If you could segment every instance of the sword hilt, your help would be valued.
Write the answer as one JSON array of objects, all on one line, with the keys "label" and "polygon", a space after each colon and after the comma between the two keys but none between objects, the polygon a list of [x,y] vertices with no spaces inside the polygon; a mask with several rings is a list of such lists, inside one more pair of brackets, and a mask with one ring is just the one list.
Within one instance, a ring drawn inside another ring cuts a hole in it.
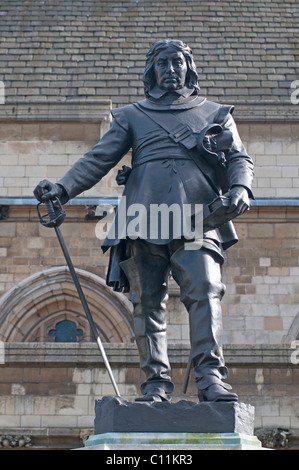
[{"label": "sword hilt", "polygon": [[40,202],[37,205],[37,211],[39,218],[40,222],[43,226],[51,228],[60,226],[64,220],[66,214],[63,208],[59,199],[55,198],[56,199],[46,201],[44,202],[48,213],[42,216],[39,210],[39,206],[44,203]]}]

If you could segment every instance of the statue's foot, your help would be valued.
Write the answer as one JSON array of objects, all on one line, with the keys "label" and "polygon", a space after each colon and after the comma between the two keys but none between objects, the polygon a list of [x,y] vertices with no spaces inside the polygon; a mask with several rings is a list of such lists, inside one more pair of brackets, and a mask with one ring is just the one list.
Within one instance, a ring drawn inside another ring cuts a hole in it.
[{"label": "statue's foot", "polygon": [[234,402],[238,401],[238,397],[235,393],[228,391],[225,387],[218,383],[214,383],[205,389],[201,390],[199,390],[198,395],[200,402],[204,401],[215,402]]},{"label": "statue's foot", "polygon": [[147,402],[145,403],[153,402],[157,402],[170,401],[171,399],[171,397],[170,396],[166,394],[163,396],[157,394],[149,393],[135,399],[135,402]]}]

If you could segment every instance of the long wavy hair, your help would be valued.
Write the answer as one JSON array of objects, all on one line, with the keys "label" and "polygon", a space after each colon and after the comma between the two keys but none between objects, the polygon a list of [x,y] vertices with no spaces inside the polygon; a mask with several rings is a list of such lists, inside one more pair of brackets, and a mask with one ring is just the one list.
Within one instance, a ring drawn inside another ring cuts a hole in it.
[{"label": "long wavy hair", "polygon": [[153,43],[146,56],[146,65],[145,70],[143,75],[144,89],[145,95],[148,96],[150,91],[156,84],[156,79],[154,71],[154,59],[160,52],[169,47],[172,47],[179,51],[184,55],[187,65],[187,72],[185,84],[188,88],[194,88],[198,94],[199,93],[198,76],[193,58],[192,49],[186,44],[181,41],[177,40],[161,40]]}]

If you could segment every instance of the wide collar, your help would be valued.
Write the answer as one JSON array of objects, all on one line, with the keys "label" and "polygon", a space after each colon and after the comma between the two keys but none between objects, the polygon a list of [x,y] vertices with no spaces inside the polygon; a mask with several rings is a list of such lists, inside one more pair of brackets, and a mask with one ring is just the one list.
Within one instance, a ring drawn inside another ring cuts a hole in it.
[{"label": "wide collar", "polygon": [[178,90],[172,91],[163,90],[156,85],[149,93],[149,96],[145,100],[139,101],[140,105],[148,109],[166,111],[173,110],[177,110],[190,109],[196,106],[198,106],[205,101],[205,98],[198,96],[197,91],[193,88],[184,87]]},{"label": "wide collar", "polygon": [[181,89],[176,90],[172,92],[166,91],[168,90],[163,90],[156,85],[149,93],[149,96],[155,100],[160,99],[163,97],[164,99],[168,97],[166,96],[172,95],[173,99],[181,97],[187,98],[193,94],[195,90],[193,89],[195,88],[190,88],[186,87],[186,86]]},{"label": "wide collar", "polygon": [[190,109],[200,106],[206,101],[207,98],[196,95],[190,95],[189,97],[175,100],[169,103],[162,102],[165,100],[152,100],[147,98],[138,102],[144,108],[153,110],[158,111],[170,111]]}]

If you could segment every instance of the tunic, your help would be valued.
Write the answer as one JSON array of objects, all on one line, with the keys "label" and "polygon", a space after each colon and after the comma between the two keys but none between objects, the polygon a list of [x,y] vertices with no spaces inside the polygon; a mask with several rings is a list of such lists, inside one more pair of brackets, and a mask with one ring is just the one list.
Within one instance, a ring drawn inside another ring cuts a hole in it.
[{"label": "tunic", "polygon": [[[118,291],[126,291],[128,287],[125,277],[118,266],[126,257],[125,242],[126,238],[142,238],[151,243],[164,244],[176,238],[184,237],[183,224],[186,206],[192,215],[190,229],[194,231],[195,213],[200,204],[207,204],[222,193],[214,170],[198,153],[196,148],[189,149],[180,143],[175,142],[166,130],[162,128],[148,116],[131,104],[119,109],[112,110],[113,120],[110,129],[95,146],[73,165],[71,169],[57,182],[64,187],[67,195],[63,203],[93,186],[115,166],[128,151],[132,149],[132,170],[127,181],[114,223],[102,245],[103,252],[110,248],[110,260],[106,283]],[[213,124],[220,124],[231,137],[230,149],[224,149],[227,163],[227,176],[229,187],[240,185],[246,187],[250,195],[253,172],[253,164],[242,143],[232,116],[233,107],[212,102],[185,89],[179,93],[166,93],[156,89],[150,98],[138,102],[147,111],[157,111],[167,118],[168,113],[172,113],[197,135]],[[220,260],[222,251],[237,242],[237,236],[232,223],[230,222],[217,229],[202,234],[204,247],[218,253]],[[194,158],[200,158],[200,168],[194,163]],[[169,217],[169,223],[165,222],[165,216]]]}]

